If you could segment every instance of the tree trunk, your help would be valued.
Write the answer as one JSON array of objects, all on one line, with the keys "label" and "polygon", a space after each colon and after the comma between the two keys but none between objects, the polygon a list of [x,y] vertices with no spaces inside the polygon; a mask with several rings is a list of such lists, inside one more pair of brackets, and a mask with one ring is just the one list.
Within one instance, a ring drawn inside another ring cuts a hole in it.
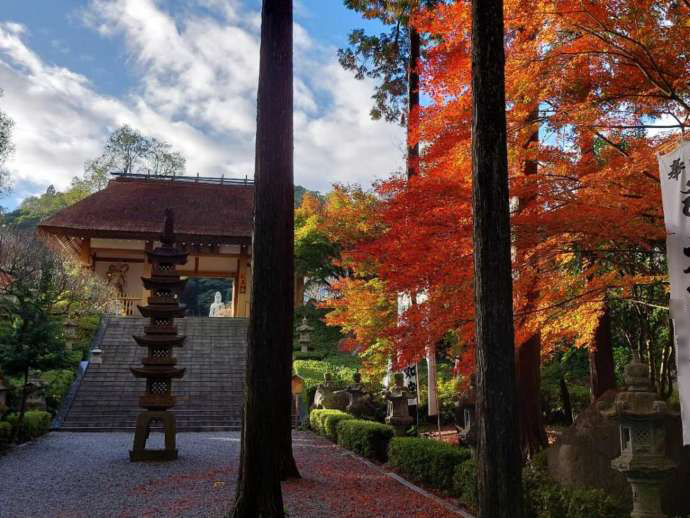
[{"label": "tree trunk", "polygon": [[533,335],[516,350],[517,363],[516,368],[518,392],[518,417],[520,425],[520,433],[521,447],[523,458],[530,458],[548,444],[547,440],[541,406],[540,381],[540,356],[541,350],[540,334]]},{"label": "tree trunk", "polygon": [[28,396],[28,389],[29,367],[24,372],[24,378],[21,395],[19,410],[19,412],[15,429],[13,430],[11,442],[15,443],[18,437],[23,423],[26,410],[26,403]]},{"label": "tree trunk", "polygon": [[294,306],[298,307],[304,304],[305,286],[305,275],[298,273],[295,276],[295,291]]},{"label": "tree trunk", "polygon": [[[526,341],[517,348],[517,377],[521,447],[524,458],[530,458],[548,444],[542,412],[540,388],[541,379],[540,375],[541,359],[541,338],[540,333],[536,332]],[[526,122],[530,132],[523,146],[527,151],[527,156],[523,164],[523,175],[528,176],[536,175],[538,171],[538,162],[536,155],[539,142],[539,118],[538,103],[535,103],[530,111]],[[535,307],[538,296],[536,288],[532,287],[527,295],[528,303],[524,309],[531,312]],[[519,210],[526,208],[536,197],[532,194],[519,200]]]},{"label": "tree trunk", "polygon": [[409,179],[419,174],[419,144],[418,140],[419,120],[419,75],[418,64],[421,53],[421,41],[419,33],[411,25],[409,29],[410,37],[410,46],[408,84],[408,107],[407,130],[407,177]]},{"label": "tree trunk", "polygon": [[563,375],[561,374],[559,381],[560,394],[563,407],[564,411],[565,423],[570,426],[573,422],[572,406],[569,391]]},{"label": "tree trunk", "polygon": [[259,81],[257,99],[257,133],[256,138],[254,231],[252,261],[252,294],[248,341],[246,381],[239,475],[233,516],[237,518],[284,517],[284,510],[280,481],[288,473],[295,474],[297,470],[292,456],[291,437],[291,375],[294,291],[293,121],[292,0],[263,0]]},{"label": "tree trunk", "polygon": [[512,295],[511,240],[509,214],[506,128],[502,0],[472,0],[472,12],[473,170],[473,210],[477,385],[479,518],[521,517],[522,512],[521,465],[517,413]]},{"label": "tree trunk", "polygon": [[595,343],[589,354],[591,391],[593,399],[597,399],[608,390],[616,388],[615,368],[612,345],[610,311],[607,303],[605,309],[599,320],[595,334]]}]

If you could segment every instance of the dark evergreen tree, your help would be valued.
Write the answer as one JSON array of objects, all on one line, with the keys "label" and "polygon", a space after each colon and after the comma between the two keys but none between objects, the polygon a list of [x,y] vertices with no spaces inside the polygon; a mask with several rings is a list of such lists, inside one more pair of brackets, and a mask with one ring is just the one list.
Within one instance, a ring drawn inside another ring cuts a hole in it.
[{"label": "dark evergreen tree", "polygon": [[287,477],[299,475],[292,455],[291,420],[292,333],[294,313],[294,249],[293,117],[292,0],[263,0],[257,116],[255,171],[255,225],[253,247],[251,314],[248,335],[247,369],[239,476],[233,517],[284,517],[280,480]]},{"label": "dark evergreen tree", "polygon": [[503,0],[472,0],[472,62],[473,136],[472,146],[474,253],[477,385],[479,518],[522,517],[521,460],[517,407],[512,298],[511,234],[510,229],[505,101]]}]

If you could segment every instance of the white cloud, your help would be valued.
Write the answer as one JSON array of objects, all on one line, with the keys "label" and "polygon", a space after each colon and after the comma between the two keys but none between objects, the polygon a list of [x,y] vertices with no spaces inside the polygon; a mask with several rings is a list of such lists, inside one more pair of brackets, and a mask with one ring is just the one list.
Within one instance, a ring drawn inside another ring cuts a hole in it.
[{"label": "white cloud", "polygon": [[[6,91],[0,105],[16,122],[15,136],[16,152],[7,166],[19,182],[63,187],[82,171],[84,161],[98,155],[110,131],[124,123],[169,142],[186,156],[189,174],[238,176],[251,175],[253,168],[256,88],[258,73],[260,13],[242,9],[240,1],[195,0],[208,10],[188,10],[180,20],[161,8],[165,4],[151,0],[93,0],[83,15],[84,22],[104,36],[123,42],[138,81],[125,98],[114,98],[101,94],[87,78],[62,67],[47,64],[26,45],[27,28],[13,23],[0,24],[0,86]],[[339,67],[333,48],[322,48],[301,26],[295,25],[295,181],[312,189],[326,190],[334,182],[370,184],[374,179],[383,177],[402,166],[403,135],[400,128],[368,119],[373,84],[357,81]]]}]

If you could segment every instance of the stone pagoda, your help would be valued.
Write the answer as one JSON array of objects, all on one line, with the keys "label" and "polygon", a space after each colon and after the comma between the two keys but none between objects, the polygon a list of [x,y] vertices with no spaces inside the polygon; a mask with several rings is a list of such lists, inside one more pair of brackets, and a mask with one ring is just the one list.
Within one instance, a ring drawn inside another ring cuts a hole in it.
[{"label": "stone pagoda", "polygon": [[[176,266],[187,263],[187,254],[182,252],[175,246],[174,219],[172,211],[168,209],[165,213],[164,231],[160,239],[162,245],[147,253],[152,269],[151,278],[142,278],[145,288],[150,291],[147,306],[139,307],[141,314],[151,320],[144,328],[144,336],[133,336],[139,346],[147,348],[149,354],[142,359],[143,367],[131,368],[132,373],[138,378],[146,378],[146,393],[140,397],[139,405],[146,410],[137,417],[133,451],[130,451],[130,461],[160,461],[177,459],[175,415],[167,410],[175,405],[175,399],[172,393],[172,379],[182,377],[186,369],[176,367],[176,359],[173,355],[173,347],[181,347],[186,338],[179,335],[173,319],[184,317],[185,308],[179,304],[179,298],[187,280],[181,280]],[[161,423],[164,429],[165,439],[165,448],[161,450],[146,449],[146,443],[153,423]]]}]

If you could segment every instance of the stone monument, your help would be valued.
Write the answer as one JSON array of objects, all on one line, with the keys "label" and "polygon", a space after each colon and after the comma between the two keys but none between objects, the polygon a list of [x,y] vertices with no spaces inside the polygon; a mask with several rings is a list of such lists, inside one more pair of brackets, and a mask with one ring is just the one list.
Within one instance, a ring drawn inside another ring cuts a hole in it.
[{"label": "stone monument", "polygon": [[[147,306],[138,308],[142,315],[150,319],[149,325],[145,326],[143,336],[133,336],[139,346],[147,348],[148,356],[142,359],[143,367],[129,369],[136,377],[146,379],[146,393],[140,397],[139,405],[146,410],[137,417],[133,448],[130,452],[130,461],[164,461],[176,459],[178,454],[176,447],[176,425],[174,413],[167,411],[176,404],[172,391],[172,379],[183,377],[185,369],[176,367],[177,360],[173,355],[173,347],[181,347],[186,338],[179,335],[173,319],[184,317],[185,308],[179,304],[179,297],[186,283],[177,272],[176,266],[186,264],[187,254],[181,251],[175,246],[174,223],[172,210],[166,210],[165,215],[164,232],[160,238],[161,246],[147,253],[152,269],[151,277],[142,279],[145,287],[150,293]],[[161,450],[146,449],[146,444],[153,422],[162,422],[165,436],[165,448]]]},{"label": "stone monument", "polygon": [[394,427],[396,436],[404,436],[407,429],[415,420],[409,414],[408,399],[415,396],[404,385],[404,375],[401,373],[395,373],[394,377],[395,385],[388,390],[385,390],[383,394],[388,403],[388,414],[385,420],[387,424],[389,424]]},{"label": "stone monument", "polygon": [[324,382],[318,385],[317,388],[314,399],[314,407],[318,409],[336,409],[345,411],[348,401],[347,393],[343,391],[338,391],[336,384],[332,381],[332,376],[330,372],[326,372],[324,375]]},{"label": "stone monument", "polygon": [[600,408],[603,415],[616,418],[619,426],[621,455],[611,462],[612,468],[624,474],[632,487],[633,507],[631,518],[662,518],[666,516],[661,507],[661,493],[664,483],[677,465],[666,456],[666,434],[665,419],[672,414],[668,409],[665,402],[658,400],[656,394],[649,386],[649,368],[636,356],[625,369],[626,390],[619,392],[611,408]]},{"label": "stone monument", "polygon": [[349,400],[346,410],[347,412],[357,418],[372,417],[375,415],[375,408],[372,399],[372,395],[367,391],[365,386],[361,382],[361,374],[357,371],[353,376],[353,383],[344,390],[348,394]]}]

